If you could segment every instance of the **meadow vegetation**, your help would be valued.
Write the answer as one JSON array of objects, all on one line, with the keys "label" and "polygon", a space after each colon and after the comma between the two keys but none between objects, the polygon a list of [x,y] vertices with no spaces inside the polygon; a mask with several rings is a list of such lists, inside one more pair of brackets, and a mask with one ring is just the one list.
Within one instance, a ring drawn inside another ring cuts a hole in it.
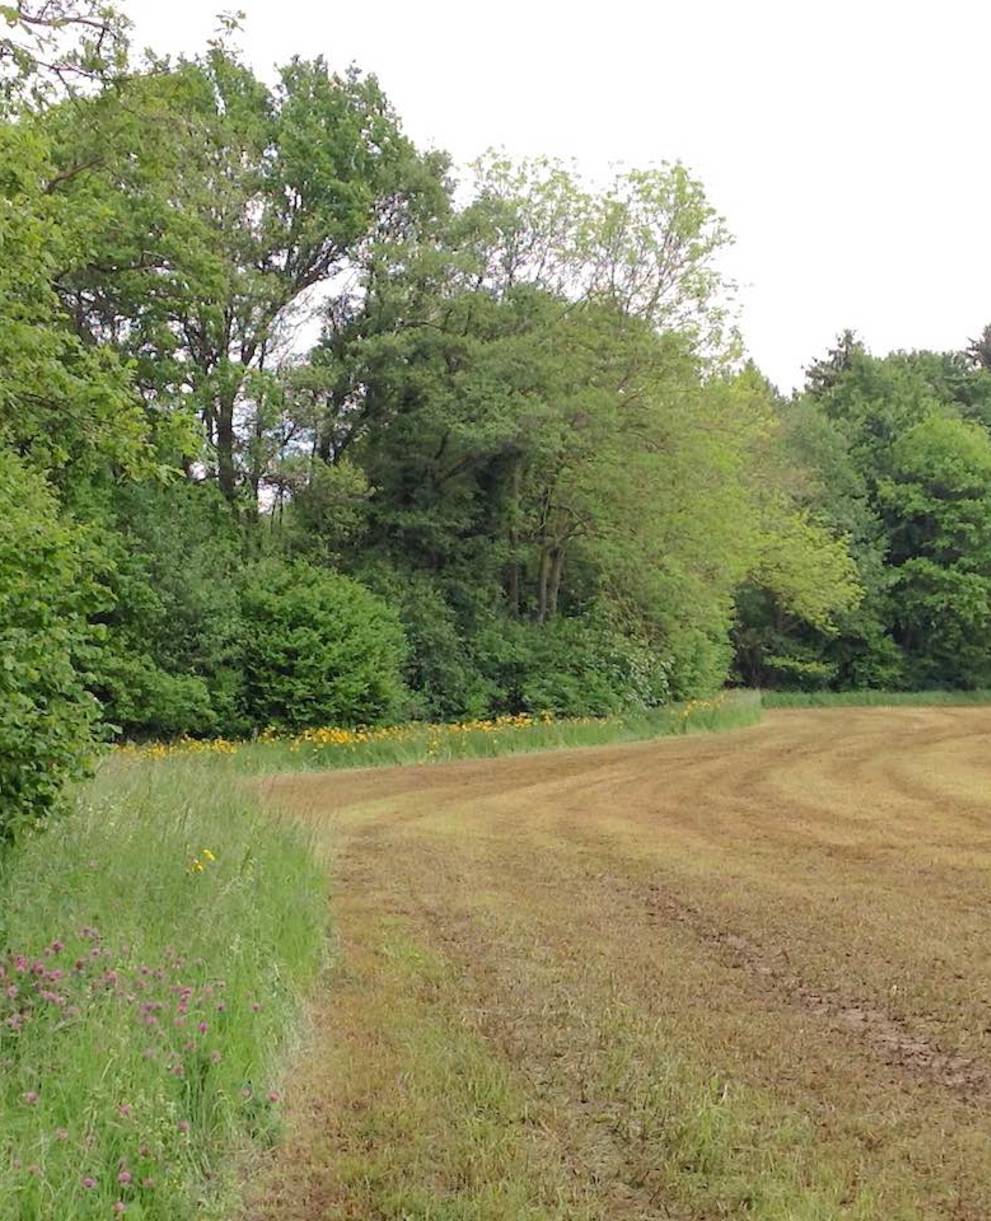
[{"label": "meadow vegetation", "polygon": [[[347,789],[389,782],[389,765],[456,763],[408,770],[426,788],[447,771],[468,779],[492,756],[533,754],[539,789],[573,758],[536,755],[552,747],[610,747],[707,729],[754,727],[767,706],[980,703],[991,685],[991,327],[963,351],[870,354],[850,332],[809,368],[803,389],[784,397],[745,356],[723,259],[732,235],[699,181],[678,162],[623,171],[605,185],[552,158],[513,159],[491,151],[466,168],[414,145],[375,76],[297,56],[263,80],[239,53],[236,16],[196,55],[137,54],[123,13],[105,0],[0,1],[0,1193],[3,1217],[195,1217],[225,1210],[239,1154],[272,1139],[280,1124],[279,1072],[324,945],[324,870],[299,828],[258,807],[259,776],[351,768]],[[839,1171],[819,1174],[803,1100],[788,1094],[763,1144],[760,1084],[724,1094],[693,1060],[682,1061],[637,1014],[655,1003],[628,980],[629,1004],[599,993],[561,1018],[577,1047],[593,1028],[614,1032],[586,1077],[614,1130],[667,1158],[670,1184],[618,1173],[614,1140],[605,1173],[648,1209],[664,1191],[706,1217],[749,1208],[766,1217],[874,1216],[868,1190]],[[531,1183],[529,1152],[514,1144],[526,1089],[462,1020],[457,919],[432,949],[370,915],[359,960],[388,958],[382,1040],[430,1094],[423,1114],[447,1116],[451,1182],[474,1165],[471,1207],[415,1178],[426,1154],[413,1141],[407,1182],[344,1147],[361,1216],[574,1216],[627,1204],[576,1196],[550,1161]],[[581,996],[584,949],[569,929],[562,968],[531,983]],[[418,845],[407,895],[444,872],[443,851]],[[464,1061],[480,1090],[453,1116],[442,1108]],[[403,826],[375,830],[376,809],[360,809],[371,839],[403,851]],[[404,1012],[428,1049],[413,1055],[389,1016]],[[593,882],[566,850],[558,861],[584,887]],[[589,785],[614,756],[592,749]],[[517,1192],[499,1196],[504,1151]],[[476,877],[480,903],[496,884],[483,867]]]},{"label": "meadow vegetation", "polygon": [[166,1220],[226,1214],[236,1159],[251,1142],[271,1142],[279,1133],[283,1062],[298,1024],[300,998],[312,985],[325,954],[326,884],[323,871],[301,831],[260,810],[252,792],[218,773],[204,790],[202,771],[172,759],[166,766],[114,758],[74,798],[72,812],[7,855],[0,872],[0,1215],[12,1219],[133,1217]]}]

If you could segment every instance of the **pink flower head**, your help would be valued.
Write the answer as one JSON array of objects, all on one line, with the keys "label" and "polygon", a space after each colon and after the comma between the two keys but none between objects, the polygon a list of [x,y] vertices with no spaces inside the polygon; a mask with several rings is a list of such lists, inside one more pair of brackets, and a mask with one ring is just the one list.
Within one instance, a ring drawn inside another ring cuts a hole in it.
[{"label": "pink flower head", "polygon": [[125,1169],[120,1171],[117,1177],[118,1184],[125,1185],[131,1184],[132,1176],[130,1172]]},{"label": "pink flower head", "polygon": [[275,1090],[270,1090],[267,1096],[269,1102],[274,1104],[280,1102],[280,1096],[279,1092]]},{"label": "pink flower head", "polygon": [[51,944],[50,948],[52,953],[56,954],[60,952],[64,949],[64,944],[61,940],[56,939]]},{"label": "pink flower head", "polygon": [[202,1034],[206,1034],[209,1028],[207,1021],[201,1021],[198,1025],[198,1031]]},{"label": "pink flower head", "polygon": [[88,1190],[91,1190],[95,1188],[97,1184],[96,1179],[91,1176],[84,1176],[81,1181],[83,1187]]},{"label": "pink flower head", "polygon": [[124,1214],[126,1211],[126,1206],[123,1201],[119,1200],[113,1204],[113,1212],[118,1215]]},{"label": "pink flower head", "polygon": [[118,1105],[117,1109],[119,1114],[123,1117],[129,1117],[131,1114],[133,1109],[131,1104],[125,1102]]},{"label": "pink flower head", "polygon": [[177,1127],[178,1131],[183,1134],[188,1134],[190,1130],[190,1123],[186,1120],[182,1120],[178,1122]]},{"label": "pink flower head", "polygon": [[31,1090],[24,1093],[23,1100],[27,1105],[33,1105],[37,1103],[39,1099],[39,1094],[35,1091]]}]

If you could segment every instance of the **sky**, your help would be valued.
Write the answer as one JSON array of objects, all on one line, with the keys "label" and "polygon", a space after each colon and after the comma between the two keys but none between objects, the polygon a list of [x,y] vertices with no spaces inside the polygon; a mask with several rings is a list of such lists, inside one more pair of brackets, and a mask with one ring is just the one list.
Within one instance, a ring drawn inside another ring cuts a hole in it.
[{"label": "sky", "polygon": [[787,0],[619,0],[593,5],[576,0],[508,0],[486,5],[444,0],[368,0],[363,4],[305,0],[167,0],[124,0],[140,45],[171,52],[200,50],[216,27],[216,12],[236,6],[246,13],[240,45],[247,60],[264,76],[292,54],[324,55],[335,70],[354,62],[378,76],[415,143],[445,149],[461,163],[494,146],[516,155],[547,154],[571,158],[595,178],[617,163],[637,167],[680,159],[697,176],[737,239],[723,266],[740,283],[741,327],[750,355],[781,390],[801,384],[804,367],[849,326],[878,354],[898,348],[960,349],[991,320],[991,162],[987,141],[987,49],[991,35],[991,6],[981,0]]}]

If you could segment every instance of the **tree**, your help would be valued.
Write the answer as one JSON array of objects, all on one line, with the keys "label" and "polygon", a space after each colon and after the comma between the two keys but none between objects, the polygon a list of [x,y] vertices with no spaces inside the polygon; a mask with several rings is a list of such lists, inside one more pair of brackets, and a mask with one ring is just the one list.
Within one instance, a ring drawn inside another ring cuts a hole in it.
[{"label": "tree", "polygon": [[330,73],[322,60],[294,60],[281,69],[277,86],[268,88],[220,44],[198,60],[157,64],[153,73],[128,82],[125,106],[103,95],[87,107],[63,108],[51,117],[62,169],[55,190],[98,219],[102,243],[95,242],[92,256],[59,276],[61,297],[86,342],[108,342],[133,361],[150,412],[194,412],[202,423],[207,467],[230,502],[244,489],[256,500],[270,454],[265,432],[278,420],[279,385],[291,330],[320,291],[345,272],[356,249],[380,227],[399,227],[418,190],[437,190],[434,171],[419,161],[375,79],[352,71],[342,77]]},{"label": "tree", "polygon": [[65,781],[83,775],[95,749],[92,731],[99,710],[95,700],[86,692],[80,674],[85,653],[92,642],[86,615],[99,605],[99,592],[89,575],[86,535],[60,522],[57,503],[40,478],[9,452],[0,451],[0,840],[9,840],[59,808]]},{"label": "tree", "polygon": [[892,473],[879,484],[879,499],[890,539],[890,561],[895,573],[893,588],[893,635],[908,657],[912,685],[984,686],[991,682],[991,441],[979,425],[935,414],[903,434],[893,445]]}]

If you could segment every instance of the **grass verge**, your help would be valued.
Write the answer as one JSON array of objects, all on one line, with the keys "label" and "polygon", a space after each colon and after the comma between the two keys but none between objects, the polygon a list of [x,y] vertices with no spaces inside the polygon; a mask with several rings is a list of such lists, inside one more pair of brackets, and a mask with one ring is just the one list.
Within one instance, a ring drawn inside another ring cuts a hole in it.
[{"label": "grass verge", "polygon": [[325,882],[303,834],[261,812],[234,779],[216,775],[204,791],[202,770],[174,760],[167,767],[111,760],[79,795],[75,812],[24,844],[4,862],[0,877],[0,1095],[0,1216],[25,1219],[102,1218],[114,1215],[168,1221],[219,1214],[224,1209],[233,1154],[244,1144],[272,1139],[279,1125],[278,1060],[293,1021],[298,995],[310,982],[320,962],[325,925]]},{"label": "grass verge", "polygon": [[991,690],[953,691],[938,690],[905,692],[874,690],[804,692],[764,691],[760,696],[763,706],[767,708],[862,707],[877,706],[963,706],[991,704]]},{"label": "grass verge", "polygon": [[555,719],[520,716],[452,724],[409,724],[392,727],[353,730],[334,728],[308,730],[293,738],[264,735],[254,741],[234,742],[222,739],[201,741],[185,739],[169,744],[157,743],[119,748],[121,755],[158,758],[209,756],[229,756],[234,771],[257,774],[291,771],[404,765],[472,758],[485,758],[547,750],[602,745],[684,733],[723,730],[754,724],[761,718],[761,695],[750,691],[726,692],[708,699],[608,717]]}]

